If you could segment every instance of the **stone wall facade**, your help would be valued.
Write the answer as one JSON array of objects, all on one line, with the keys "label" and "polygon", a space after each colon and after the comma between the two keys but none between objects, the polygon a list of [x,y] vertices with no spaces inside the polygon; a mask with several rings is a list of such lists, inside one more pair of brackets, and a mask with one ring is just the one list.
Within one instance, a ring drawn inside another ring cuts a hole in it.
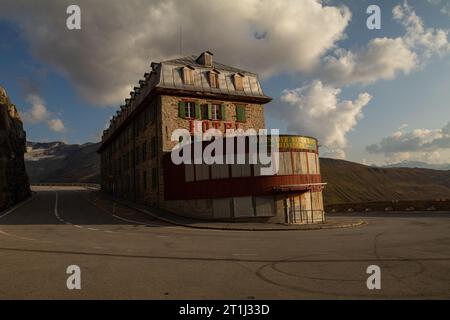
[{"label": "stone wall facade", "polygon": [[26,134],[23,128],[23,124],[18,113],[15,105],[11,103],[4,89],[0,86],[0,210],[10,207],[19,202],[25,199],[31,195],[28,176],[25,169],[24,154],[26,151]]}]

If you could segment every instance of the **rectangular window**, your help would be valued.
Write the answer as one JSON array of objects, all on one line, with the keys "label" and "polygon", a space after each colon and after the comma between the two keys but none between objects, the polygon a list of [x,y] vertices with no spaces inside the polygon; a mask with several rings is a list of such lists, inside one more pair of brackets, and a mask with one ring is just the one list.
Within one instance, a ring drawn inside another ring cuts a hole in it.
[{"label": "rectangular window", "polygon": [[207,120],[209,119],[208,104],[202,104],[201,107],[201,119],[203,120]]},{"label": "rectangular window", "polygon": [[147,190],[147,173],[145,170],[143,173],[143,186],[144,190]]},{"label": "rectangular window", "polygon": [[151,142],[151,155],[152,159],[155,158],[156,158],[157,154],[157,142],[156,137],[152,137]]},{"label": "rectangular window", "polygon": [[142,161],[146,161],[147,159],[147,142],[144,142],[142,148]]},{"label": "rectangular window", "polygon": [[184,67],[183,70],[183,80],[185,85],[193,85],[193,70],[187,67]]},{"label": "rectangular window", "polygon": [[189,118],[191,119],[195,118],[195,102],[194,102],[188,101],[190,102],[185,102],[185,113],[184,111],[185,118]]},{"label": "rectangular window", "polygon": [[236,105],[236,121],[241,122],[245,122],[246,120],[246,114],[245,105]]},{"label": "rectangular window", "polygon": [[211,107],[211,119],[214,120],[222,120],[222,106],[219,104],[212,104]]},{"label": "rectangular window", "polygon": [[158,181],[157,170],[158,169],[154,168],[152,170],[152,189],[156,189],[158,184]]},{"label": "rectangular window", "polygon": [[242,76],[241,76],[237,74],[235,74],[234,77],[234,82],[236,90],[240,91],[244,91],[243,84]]},{"label": "rectangular window", "polygon": [[214,72],[209,72],[210,80],[210,86],[213,88],[219,88],[218,74]]},{"label": "rectangular window", "polygon": [[135,150],[135,155],[136,165],[139,164],[140,156],[140,151],[138,146]]}]

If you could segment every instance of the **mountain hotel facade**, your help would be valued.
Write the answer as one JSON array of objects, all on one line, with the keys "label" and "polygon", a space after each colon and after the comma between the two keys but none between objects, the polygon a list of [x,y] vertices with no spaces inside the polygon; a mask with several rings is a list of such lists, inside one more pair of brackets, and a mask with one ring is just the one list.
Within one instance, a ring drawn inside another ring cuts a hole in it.
[{"label": "mountain hotel facade", "polygon": [[207,51],[198,56],[191,56],[151,64],[151,69],[133,90],[110,122],[109,128],[103,132],[102,143],[98,151],[101,156],[101,186],[103,191],[114,196],[161,209],[183,216],[201,219],[227,221],[262,221],[272,223],[321,223],[325,221],[322,196],[324,185],[321,180],[317,139],[310,137],[281,135],[277,140],[279,148],[279,171],[273,175],[260,175],[260,164],[174,164],[171,159],[171,151],[179,142],[170,140],[173,130],[183,128],[194,134],[194,129],[199,123],[202,131],[214,128],[224,132],[231,129],[265,129],[264,106],[272,99],[264,94],[256,74],[213,61],[213,54]]}]

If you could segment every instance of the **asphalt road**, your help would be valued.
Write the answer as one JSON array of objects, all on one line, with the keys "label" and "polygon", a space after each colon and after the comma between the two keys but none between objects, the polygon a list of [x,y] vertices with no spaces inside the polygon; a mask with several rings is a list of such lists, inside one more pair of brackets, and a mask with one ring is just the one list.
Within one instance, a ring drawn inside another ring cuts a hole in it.
[{"label": "asphalt road", "polygon": [[[199,299],[294,299],[313,298],[338,299],[404,298],[408,299],[427,298],[450,298],[450,214],[372,214],[365,218],[369,225],[357,228],[307,231],[236,231],[202,230],[171,226],[151,219],[142,214],[119,208],[113,213],[108,203],[94,198],[90,191],[79,188],[41,188],[33,199],[14,211],[0,214],[0,298],[5,299]],[[381,290],[368,290],[366,284],[367,277],[366,270],[369,265],[378,265],[381,269]],[[69,290],[66,285],[68,265],[78,265],[81,270],[81,290]]]}]

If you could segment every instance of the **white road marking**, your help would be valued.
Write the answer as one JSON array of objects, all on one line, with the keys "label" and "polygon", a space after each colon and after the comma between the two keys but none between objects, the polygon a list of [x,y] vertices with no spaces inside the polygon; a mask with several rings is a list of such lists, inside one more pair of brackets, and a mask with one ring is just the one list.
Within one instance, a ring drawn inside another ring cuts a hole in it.
[{"label": "white road marking", "polygon": [[60,220],[63,220],[59,217],[58,210],[58,193],[59,192],[55,191],[55,198],[54,213],[56,217]]}]

